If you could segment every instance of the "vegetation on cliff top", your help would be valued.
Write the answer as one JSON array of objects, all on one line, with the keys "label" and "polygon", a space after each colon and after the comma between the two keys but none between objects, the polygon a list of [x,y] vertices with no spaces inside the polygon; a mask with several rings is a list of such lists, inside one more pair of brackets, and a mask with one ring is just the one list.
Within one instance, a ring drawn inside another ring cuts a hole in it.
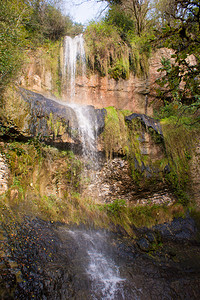
[{"label": "vegetation on cliff top", "polygon": [[[116,80],[129,78],[131,72],[140,76],[148,76],[148,61],[152,48],[161,47],[168,47],[174,49],[173,62],[162,59],[163,66],[160,71],[164,71],[165,76],[157,82],[162,86],[158,90],[158,99],[165,104],[173,101],[177,101],[189,105],[196,105],[196,109],[199,109],[199,65],[200,60],[199,53],[199,37],[200,33],[199,18],[199,1],[179,0],[158,0],[153,1],[147,0],[119,0],[105,0],[109,6],[108,14],[98,23],[92,23],[86,28],[85,37],[87,44],[88,64],[91,69],[97,71],[102,75],[108,74]],[[2,92],[6,84],[15,76],[23,61],[23,53],[25,49],[31,49],[47,42],[59,40],[66,34],[73,35],[82,32],[83,28],[80,24],[74,24],[69,17],[63,15],[57,1],[39,0],[24,1],[8,0],[0,3],[0,27],[1,31],[0,42],[0,88]],[[188,56],[193,55],[192,63],[189,63]]]},{"label": "vegetation on cliff top", "polygon": [[[156,82],[160,85],[157,91],[157,96],[161,104],[167,105],[172,102],[177,101],[182,104],[187,105],[189,110],[191,105],[194,109],[198,110],[200,106],[200,59],[199,55],[200,51],[199,41],[200,37],[200,6],[198,0],[172,0],[168,1],[164,0],[157,0],[153,1],[147,0],[135,0],[131,1],[127,0],[105,0],[109,4],[109,9],[107,15],[101,22],[90,24],[86,30],[85,37],[88,42],[88,55],[89,65],[99,71],[101,75],[109,74],[115,79],[123,78],[127,79],[132,71],[135,75],[146,76],[148,73],[148,60],[152,48],[167,47],[174,50],[171,60],[162,58],[162,67],[160,70],[164,76]],[[185,110],[187,114],[186,106]]]}]

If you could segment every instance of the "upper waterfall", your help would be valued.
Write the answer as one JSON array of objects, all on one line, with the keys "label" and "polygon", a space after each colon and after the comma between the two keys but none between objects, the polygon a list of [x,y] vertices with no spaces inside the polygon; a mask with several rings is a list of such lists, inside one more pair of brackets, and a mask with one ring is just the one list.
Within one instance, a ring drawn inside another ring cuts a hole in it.
[{"label": "upper waterfall", "polygon": [[66,36],[64,40],[64,74],[67,81],[67,92],[68,96],[67,101],[67,106],[72,108],[77,118],[79,139],[80,139],[82,146],[82,152],[84,157],[87,161],[87,164],[90,160],[91,165],[96,169],[98,164],[96,144],[97,132],[97,116],[93,113],[93,109],[90,107],[77,104],[77,102],[80,104],[79,97],[81,101],[81,96],[78,95],[78,101],[75,100],[76,88],[76,75],[82,76],[86,76],[86,59],[84,45],[84,39],[82,34],[81,34],[73,38]]},{"label": "upper waterfall", "polygon": [[70,92],[70,97],[72,102],[75,95],[75,80],[77,71],[78,69],[79,75],[84,76],[86,72],[86,59],[84,46],[84,42],[83,35],[81,34],[72,38],[67,35],[64,39],[64,74],[68,81],[68,85],[67,87]]}]

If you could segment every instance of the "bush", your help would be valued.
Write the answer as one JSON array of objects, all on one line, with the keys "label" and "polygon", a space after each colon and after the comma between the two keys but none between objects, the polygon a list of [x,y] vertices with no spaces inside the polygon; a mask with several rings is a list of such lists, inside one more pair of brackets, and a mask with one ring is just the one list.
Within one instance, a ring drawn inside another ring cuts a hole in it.
[{"label": "bush", "polygon": [[130,35],[135,33],[135,25],[133,20],[130,15],[126,13],[117,5],[112,5],[114,6],[111,6],[105,19],[108,24],[113,25],[115,26],[120,36],[125,42],[129,43],[130,41]]},{"label": "bush", "polygon": [[113,203],[105,204],[105,207],[108,212],[116,216],[117,216],[121,213],[119,212],[123,212],[123,211],[126,206],[126,201],[123,199],[115,199]]},{"label": "bush", "polygon": [[20,21],[20,17],[25,19],[26,13],[24,12],[25,6],[21,2],[15,7],[15,1],[9,0],[11,1],[0,1],[0,33],[1,31],[0,38],[0,90],[1,96],[4,89],[6,85],[14,76],[17,71],[21,65],[22,59],[22,49],[24,48],[25,44],[26,33]]},{"label": "bush", "polygon": [[[104,21],[97,23],[93,22],[88,26],[85,33],[85,37],[87,48],[87,54],[89,65],[92,70],[96,70],[103,76],[108,74],[108,73],[116,79],[118,79],[122,76],[127,78],[127,70],[129,70],[129,49],[128,47],[121,38],[115,26],[109,24]],[[113,70],[118,67],[120,70],[118,73]]]}]

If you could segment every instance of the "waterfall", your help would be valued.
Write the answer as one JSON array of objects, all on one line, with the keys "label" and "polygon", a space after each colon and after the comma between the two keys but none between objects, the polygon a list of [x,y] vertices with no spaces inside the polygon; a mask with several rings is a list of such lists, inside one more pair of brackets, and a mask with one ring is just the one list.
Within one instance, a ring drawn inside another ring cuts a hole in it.
[{"label": "waterfall", "polygon": [[86,250],[86,255],[85,259],[87,263],[85,265],[86,273],[91,281],[92,285],[91,284],[92,289],[91,293],[92,295],[92,299],[98,300],[99,299],[103,300],[104,299],[108,300],[118,299],[122,300],[125,299],[123,288],[124,286],[125,279],[120,277],[119,267],[115,263],[111,256],[112,256],[112,251],[110,254],[109,251],[108,241],[109,237],[106,233],[102,232],[95,231],[73,230],[69,230],[68,232],[76,242],[79,248]]},{"label": "waterfall", "polygon": [[84,42],[83,35],[81,34],[73,38],[66,36],[64,39],[64,74],[67,78],[68,83],[69,83],[68,87],[70,91],[70,95],[72,103],[75,95],[75,82],[77,70],[78,68],[79,74],[79,75],[84,76],[86,72],[86,62],[84,46]]},{"label": "waterfall", "polygon": [[97,169],[98,167],[98,159],[96,145],[96,141],[98,128],[97,123],[97,117],[95,113],[95,109],[93,107],[89,106],[84,106],[72,103],[71,103],[67,106],[71,107],[76,114],[78,123],[78,127],[79,137],[80,141],[81,141],[83,158],[87,161],[87,165],[90,164],[90,168]]},{"label": "waterfall", "polygon": [[[87,264],[85,266],[85,272],[91,282],[92,294],[92,299],[110,299],[108,300],[117,299],[123,300],[124,298],[123,286],[125,279],[120,277],[119,267],[115,263],[111,256],[108,249],[105,249],[106,241],[108,237],[104,234],[98,232],[82,231],[74,230],[69,232],[77,243],[78,247],[85,252]],[[81,141],[83,158],[85,162],[84,176],[88,175],[86,170],[89,170],[89,176],[93,185],[98,189],[93,180],[95,175],[95,171],[98,167],[98,158],[96,146],[97,128],[97,116],[94,107],[90,106],[83,106],[73,102],[75,94],[75,84],[77,69],[77,65],[82,76],[85,74],[85,59],[84,44],[82,34],[73,39],[69,37],[65,37],[65,68],[66,76],[70,83],[70,88],[71,92],[70,97],[70,103],[65,104],[74,110],[77,118],[79,139]],[[88,185],[88,191],[90,188]]]},{"label": "waterfall", "polygon": [[96,136],[97,134],[97,119],[94,108],[90,106],[85,106],[75,103],[74,103],[76,79],[76,75],[85,76],[86,72],[86,62],[84,46],[84,42],[83,35],[81,34],[73,38],[66,36],[64,40],[64,73],[67,80],[70,93],[70,100],[67,105],[72,108],[76,115],[78,124],[78,128],[79,138],[81,142],[82,147],[83,157],[89,162],[90,166],[95,169],[97,166]]}]

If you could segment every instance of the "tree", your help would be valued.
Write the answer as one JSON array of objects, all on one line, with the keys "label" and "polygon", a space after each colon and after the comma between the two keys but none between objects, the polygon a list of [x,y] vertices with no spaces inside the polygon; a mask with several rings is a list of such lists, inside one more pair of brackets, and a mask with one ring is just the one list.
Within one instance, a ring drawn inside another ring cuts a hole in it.
[{"label": "tree", "polygon": [[170,26],[176,26],[176,18],[173,18],[172,15],[178,16],[178,8],[176,2],[176,0],[155,0],[152,5],[153,8],[152,13],[155,23],[157,29],[162,30],[160,29],[167,25]]},{"label": "tree", "polygon": [[150,0],[101,0],[108,2],[111,7],[114,6],[119,6],[121,10],[128,14],[134,21],[135,22],[136,34],[141,35],[143,31],[147,30],[149,25],[148,13],[151,7],[150,6]]},{"label": "tree", "polygon": [[200,2],[197,0],[175,0],[176,8],[177,6],[176,13],[172,12],[170,16],[172,19],[176,21],[173,26],[168,24],[163,28],[159,38],[156,43],[159,41],[161,46],[166,46],[175,50],[172,57],[174,62],[167,61],[163,59],[162,64],[163,65],[160,71],[165,71],[165,75],[158,82],[160,85],[165,87],[164,91],[159,91],[158,96],[162,99],[168,98],[168,102],[172,102],[175,101],[183,105],[187,105],[189,110],[192,106],[196,110],[200,108],[200,30]]},{"label": "tree", "polygon": [[15,72],[18,68],[21,62],[22,50],[26,36],[26,33],[22,24],[23,20],[27,18],[27,14],[26,5],[24,1],[10,0],[4,1],[0,1],[0,33],[1,31],[0,38],[0,91],[1,95],[5,86],[13,76]]}]

